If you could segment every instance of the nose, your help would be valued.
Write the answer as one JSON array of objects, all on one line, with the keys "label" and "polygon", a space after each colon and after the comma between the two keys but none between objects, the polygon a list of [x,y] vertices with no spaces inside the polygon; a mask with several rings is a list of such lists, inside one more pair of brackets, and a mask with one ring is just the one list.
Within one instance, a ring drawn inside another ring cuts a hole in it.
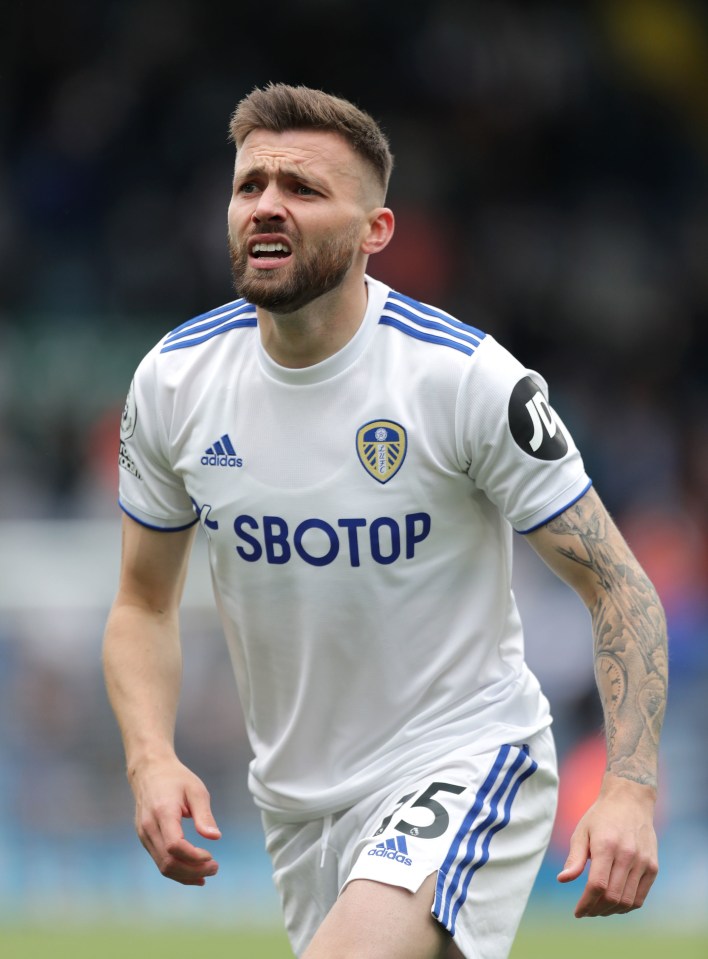
[{"label": "nose", "polygon": [[286,213],[283,203],[282,197],[280,192],[275,184],[269,184],[260,194],[258,201],[252,213],[252,218],[253,222],[263,222],[269,220],[277,220],[281,221],[285,219]]}]

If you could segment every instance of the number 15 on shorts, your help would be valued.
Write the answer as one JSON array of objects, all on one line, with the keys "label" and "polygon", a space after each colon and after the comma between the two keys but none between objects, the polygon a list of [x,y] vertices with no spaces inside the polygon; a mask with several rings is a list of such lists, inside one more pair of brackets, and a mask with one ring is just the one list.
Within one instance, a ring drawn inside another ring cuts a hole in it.
[{"label": "number 15 on shorts", "polygon": [[[430,839],[437,838],[445,833],[449,824],[449,814],[440,800],[445,793],[458,795],[465,790],[464,786],[450,783],[434,781],[410,805],[410,810],[421,808],[428,812],[423,816],[419,817],[421,821],[415,825],[402,818],[392,825],[395,830],[415,838]],[[392,812],[384,818],[374,836],[380,835],[388,828],[403,806],[411,800],[417,793],[413,792],[400,798]]]}]

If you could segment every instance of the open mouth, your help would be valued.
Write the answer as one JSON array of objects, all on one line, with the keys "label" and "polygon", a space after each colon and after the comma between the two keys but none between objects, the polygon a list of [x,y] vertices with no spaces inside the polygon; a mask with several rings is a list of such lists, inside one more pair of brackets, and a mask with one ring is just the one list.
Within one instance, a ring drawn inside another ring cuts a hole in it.
[{"label": "open mouth", "polygon": [[251,247],[250,254],[256,259],[282,259],[291,255],[291,248],[285,243],[279,241],[277,242],[257,242]]}]

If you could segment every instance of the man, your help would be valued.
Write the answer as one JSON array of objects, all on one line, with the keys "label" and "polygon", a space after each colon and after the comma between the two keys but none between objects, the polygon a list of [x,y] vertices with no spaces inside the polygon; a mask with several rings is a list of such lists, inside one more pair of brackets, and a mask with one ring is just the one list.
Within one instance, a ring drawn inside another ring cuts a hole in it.
[{"label": "man", "polygon": [[204,839],[219,839],[206,786],[178,760],[173,740],[180,674],[178,607],[196,522],[208,537],[214,586],[253,751],[248,782],[263,821],[289,937],[298,956],[397,959],[506,956],[548,842],[555,808],[557,778],[548,704],[523,660],[522,632],[510,587],[512,528],[526,535],[538,554],[585,600],[593,621],[598,683],[606,718],[608,761],[601,793],[576,830],[560,881],[575,880],[592,860],[576,916],[623,913],[641,906],[658,870],[653,818],[658,743],[666,689],[665,623],[659,600],[592,488],[572,439],[549,405],[545,383],[487,335],[366,275],[368,258],[388,245],[394,230],[394,215],[384,204],[392,160],[386,139],[372,118],[341,98],[281,84],[255,90],[237,106],[230,128],[238,152],[227,223],[238,299],[185,323],[164,338],[139,365],[128,399],[121,430],[121,504],[125,512],[121,580],[104,639],[107,688],[123,735],[139,837],[165,876],[199,886],[218,869],[210,852],[185,840],[181,823],[189,815]]}]

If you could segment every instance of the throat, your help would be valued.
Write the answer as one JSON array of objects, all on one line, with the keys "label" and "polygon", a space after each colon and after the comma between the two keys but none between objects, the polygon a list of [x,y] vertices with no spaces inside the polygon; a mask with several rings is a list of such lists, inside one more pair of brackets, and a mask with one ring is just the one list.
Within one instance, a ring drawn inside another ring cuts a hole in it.
[{"label": "throat", "polygon": [[302,310],[287,314],[279,314],[258,308],[258,317],[262,343],[266,352],[278,365],[293,369],[307,368],[328,359],[346,346],[359,330],[365,316],[367,304],[366,284],[362,282],[362,295],[352,299],[331,298],[326,295]]}]

